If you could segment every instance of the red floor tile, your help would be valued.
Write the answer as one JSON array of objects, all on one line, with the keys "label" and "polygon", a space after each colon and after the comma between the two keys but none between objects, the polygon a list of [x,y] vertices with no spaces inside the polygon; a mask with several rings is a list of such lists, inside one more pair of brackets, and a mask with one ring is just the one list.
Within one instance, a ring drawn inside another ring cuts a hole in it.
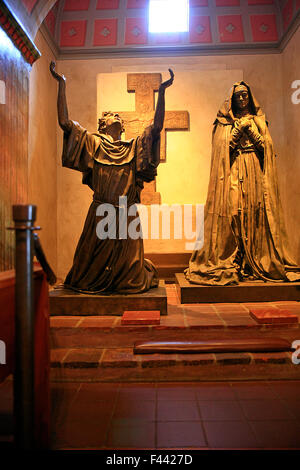
[{"label": "red floor tile", "polygon": [[77,421],[68,421],[62,424],[55,432],[53,439],[54,443],[53,448],[78,448],[82,449],[87,448],[102,448],[105,444],[107,433],[108,423],[99,421],[90,421],[88,425],[84,425],[83,421],[79,420]]},{"label": "red floor tile", "polygon": [[200,421],[200,416],[198,408],[196,401],[180,401],[174,400],[172,401],[160,400],[157,405],[157,421]]},{"label": "red floor tile", "polygon": [[112,416],[114,408],[114,403],[106,401],[104,402],[87,402],[77,398],[69,407],[67,413],[67,421],[80,421],[84,427],[84,428],[89,427],[91,423],[103,422],[109,421]]},{"label": "red floor tile", "polygon": [[68,355],[71,351],[70,349],[61,348],[59,349],[53,349],[50,351],[51,363],[51,367],[61,367],[61,365],[63,361]]},{"label": "red floor tile", "polygon": [[289,400],[283,401],[283,402],[292,414],[298,421],[300,424],[300,398],[298,399]]},{"label": "red floor tile", "polygon": [[106,401],[110,402],[115,401],[119,390],[120,385],[117,382],[116,384],[112,383],[83,383],[77,396],[77,399],[86,402],[90,402],[94,403],[100,401]]},{"label": "red floor tile", "polygon": [[299,307],[300,309],[300,302],[294,301],[277,301],[272,303],[274,304],[272,305],[280,306],[284,306],[285,308],[292,307]]},{"label": "red floor tile", "polygon": [[191,316],[203,314],[203,315],[208,314],[210,314],[216,316],[216,312],[212,306],[210,305],[203,305],[191,304],[193,305],[187,304],[182,304],[184,311],[186,315],[191,315]]},{"label": "red floor tile", "polygon": [[[300,381],[253,382],[229,382],[143,383],[122,384],[118,383],[57,383],[51,384],[52,392],[52,412],[53,448],[108,448],[115,449],[138,448],[234,448],[300,448],[300,401],[298,392]],[[3,401],[5,388],[0,384],[0,406]],[[5,395],[9,396],[9,386]]]},{"label": "red floor tile", "polygon": [[111,328],[115,325],[116,321],[116,316],[101,316],[95,317],[93,316],[89,317],[91,316],[83,318],[83,319],[80,324],[80,328]]},{"label": "red floor tile", "polygon": [[272,307],[272,308],[276,308],[276,306],[275,305],[268,302],[255,302],[251,303],[247,303],[243,304],[243,308],[244,306],[248,311],[249,313],[252,308],[257,309],[264,309]]},{"label": "red floor tile", "polygon": [[127,424],[124,426],[116,425],[112,425],[109,431],[106,446],[114,448],[120,447],[125,448],[141,448],[146,449],[155,447],[155,423],[148,422],[144,422],[129,426]]},{"label": "red floor tile", "polygon": [[300,427],[299,423],[292,421],[273,421],[255,421],[250,423],[251,426],[256,436],[260,446],[264,448],[275,449],[282,449],[287,448],[300,449]]},{"label": "red floor tile", "polygon": [[140,401],[147,400],[145,401],[152,400],[156,400],[156,389],[155,384],[149,384],[123,384],[119,391],[119,399],[135,399]]},{"label": "red floor tile", "polygon": [[258,443],[252,430],[247,422],[237,421],[204,421],[204,427],[208,441],[209,446],[213,448],[228,448],[235,449],[240,448],[244,449],[253,448],[259,448]]},{"label": "red floor tile", "polygon": [[242,410],[237,401],[220,401],[208,401],[199,401],[201,417],[204,421],[223,421],[227,420],[231,421],[240,420],[244,420],[244,416]]},{"label": "red floor tile", "polygon": [[240,318],[244,320],[247,319],[251,321],[250,315],[246,311],[232,312],[227,312],[221,311],[223,312],[218,312],[220,317],[225,320],[236,320]]},{"label": "red floor tile", "polygon": [[55,328],[60,327],[76,327],[82,321],[82,317],[74,316],[56,316],[54,317],[50,317],[50,326]]},{"label": "red floor tile", "polygon": [[201,318],[195,319],[188,316],[186,316],[186,322],[189,328],[198,328],[196,327],[202,328],[223,328],[225,324],[224,323],[221,319],[215,318],[216,317],[207,319]]},{"label": "red floor tile", "polygon": [[185,318],[187,325],[191,326],[200,325],[200,326],[205,325],[219,325],[222,327],[224,326],[224,322],[217,314],[210,312],[212,313],[203,313],[195,311],[187,311],[189,312],[185,312]]},{"label": "red floor tile", "polygon": [[200,422],[164,422],[160,423],[157,423],[157,447],[165,448],[180,447],[178,448],[191,447],[206,447],[207,445],[203,431],[202,426]]},{"label": "red floor tile", "polygon": [[184,310],[182,306],[181,308],[181,305],[174,305],[168,304],[167,308],[168,316],[170,316],[178,314],[182,315],[184,314]]},{"label": "red floor tile", "polygon": [[236,315],[241,314],[245,314],[248,312],[248,308],[243,306],[243,305],[232,304],[228,304],[224,305],[214,304],[214,306],[217,312],[220,313]]},{"label": "red floor tile", "polygon": [[185,328],[184,316],[180,313],[177,314],[175,313],[172,314],[167,316],[161,316],[160,319],[160,327],[153,327],[157,330],[164,326],[171,327]]},{"label": "red floor tile", "polygon": [[138,400],[133,398],[129,399],[119,397],[113,415],[113,420],[128,419],[147,421],[155,421],[155,400],[150,401]]},{"label": "red floor tile", "polygon": [[158,310],[147,311],[143,310],[139,311],[131,311],[127,310],[129,311],[124,311],[123,315],[121,319],[121,324],[124,325],[153,325],[160,324],[160,311]]},{"label": "red floor tile", "polygon": [[199,387],[197,389],[196,393],[198,401],[205,400],[235,400],[235,396],[234,392],[230,386],[225,384],[219,383],[211,383],[199,383]]},{"label": "red floor tile", "polygon": [[265,309],[257,308],[250,308],[250,316],[256,321],[260,324],[275,324],[298,323],[298,319],[297,315],[293,314],[289,310],[285,309],[280,309],[277,307],[273,307],[269,308],[263,308]]},{"label": "red floor tile", "polygon": [[237,398],[241,400],[248,400],[259,399],[263,397],[266,399],[273,399],[277,398],[276,395],[268,385],[267,383],[261,382],[236,382],[232,384],[232,388]]},{"label": "red floor tile", "polygon": [[189,386],[179,385],[178,383],[174,385],[170,384],[157,384],[157,400],[166,400],[170,401],[175,400],[182,400],[184,401],[195,400],[196,396],[196,388]]},{"label": "red floor tile", "polygon": [[278,396],[284,399],[288,399],[291,400],[295,399],[299,399],[300,391],[300,381],[275,381],[270,384],[270,385],[272,389],[276,394]]},{"label": "red floor tile", "polygon": [[81,383],[52,383],[50,391],[51,391],[51,417],[54,422],[59,421],[65,419],[69,408],[71,404],[75,399],[81,386]]},{"label": "red floor tile", "polygon": [[293,419],[293,416],[280,400],[269,399],[269,400],[264,399],[256,400],[240,400],[241,406],[247,419],[251,420],[284,420]]}]

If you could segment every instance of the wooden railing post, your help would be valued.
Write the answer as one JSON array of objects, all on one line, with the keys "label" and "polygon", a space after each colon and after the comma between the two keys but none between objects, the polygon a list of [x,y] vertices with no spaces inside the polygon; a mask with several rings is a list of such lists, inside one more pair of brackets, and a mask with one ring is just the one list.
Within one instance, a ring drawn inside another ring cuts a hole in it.
[{"label": "wooden railing post", "polygon": [[34,304],[33,281],[33,226],[36,216],[36,206],[32,205],[13,205],[13,218],[15,225],[16,246],[15,255],[16,280],[15,289],[15,360],[14,383],[14,406],[15,428],[15,443],[17,448],[22,449],[33,449],[35,444],[34,439],[34,336]]}]

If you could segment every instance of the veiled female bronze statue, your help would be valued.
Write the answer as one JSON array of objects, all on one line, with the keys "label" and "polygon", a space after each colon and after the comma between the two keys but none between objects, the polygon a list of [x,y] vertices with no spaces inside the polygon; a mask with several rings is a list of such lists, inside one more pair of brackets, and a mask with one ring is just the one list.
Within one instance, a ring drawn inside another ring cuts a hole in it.
[{"label": "veiled female bronze statue", "polygon": [[[143,292],[158,285],[158,279],[156,269],[150,261],[144,259],[143,241],[141,237],[135,239],[128,237],[120,236],[119,213],[123,208],[119,207],[120,197],[127,198],[128,209],[140,201],[140,193],[145,182],[153,181],[157,173],[156,169],[160,160],[160,133],[163,127],[165,111],[165,89],[173,83],[174,73],[169,69],[171,78],[160,85],[153,125],[149,126],[139,138],[126,141],[121,139],[121,135],[124,130],[123,121],[117,113],[106,112],[99,121],[98,133],[89,133],[76,122],[69,120],[65,92],[65,77],[55,72],[55,63],[51,62],[50,71],[59,84],[58,93],[58,122],[64,133],[62,162],[63,166],[83,172],[83,183],[88,185],[94,192],[93,200],[90,206],[82,233],[74,256],[73,265],[65,280],[64,286],[77,291],[97,294],[115,292],[126,294]],[[97,225],[101,219],[96,210],[102,204],[111,204],[118,214],[113,221],[116,225],[117,238],[99,238],[96,232]],[[126,214],[127,224],[136,217]]]},{"label": "veiled female bronze statue", "polygon": [[260,279],[266,281],[300,281],[300,269],[293,260],[288,251],[288,244],[279,194],[274,149],[265,116],[247,84],[243,81],[235,84],[228,99],[224,102],[217,115],[213,129],[211,171],[205,210],[204,229],[204,247],[193,252],[188,268],[185,272],[186,277],[191,283],[210,285],[225,285],[236,284],[240,281],[250,279]]}]

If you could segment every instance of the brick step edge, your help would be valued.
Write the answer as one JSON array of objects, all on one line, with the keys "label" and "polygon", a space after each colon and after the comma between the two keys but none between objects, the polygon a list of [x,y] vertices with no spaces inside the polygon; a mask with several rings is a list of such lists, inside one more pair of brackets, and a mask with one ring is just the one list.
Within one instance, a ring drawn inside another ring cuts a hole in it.
[{"label": "brick step edge", "polygon": [[300,367],[292,363],[292,352],[256,353],[213,353],[191,354],[160,354],[134,355],[131,348],[115,349],[100,349],[82,348],[80,349],[55,349],[51,350],[51,368],[73,369],[122,368],[137,368],[142,369],[180,366],[235,365],[272,364],[283,364],[290,365],[297,368],[300,376]]}]

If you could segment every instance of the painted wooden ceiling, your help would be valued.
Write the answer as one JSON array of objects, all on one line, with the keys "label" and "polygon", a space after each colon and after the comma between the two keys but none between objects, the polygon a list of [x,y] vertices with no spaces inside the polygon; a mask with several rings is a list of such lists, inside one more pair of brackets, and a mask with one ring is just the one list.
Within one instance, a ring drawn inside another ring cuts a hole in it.
[{"label": "painted wooden ceiling", "polygon": [[[299,20],[300,12],[300,0],[190,0],[190,27],[188,33],[166,34],[152,34],[148,32],[148,0],[58,0],[48,13],[44,20],[44,24],[56,47],[59,55],[65,56],[70,55],[104,54],[109,52],[140,51],[178,50],[199,51],[247,49],[275,49],[279,47],[290,28]],[[45,0],[22,0],[29,16]]]}]

